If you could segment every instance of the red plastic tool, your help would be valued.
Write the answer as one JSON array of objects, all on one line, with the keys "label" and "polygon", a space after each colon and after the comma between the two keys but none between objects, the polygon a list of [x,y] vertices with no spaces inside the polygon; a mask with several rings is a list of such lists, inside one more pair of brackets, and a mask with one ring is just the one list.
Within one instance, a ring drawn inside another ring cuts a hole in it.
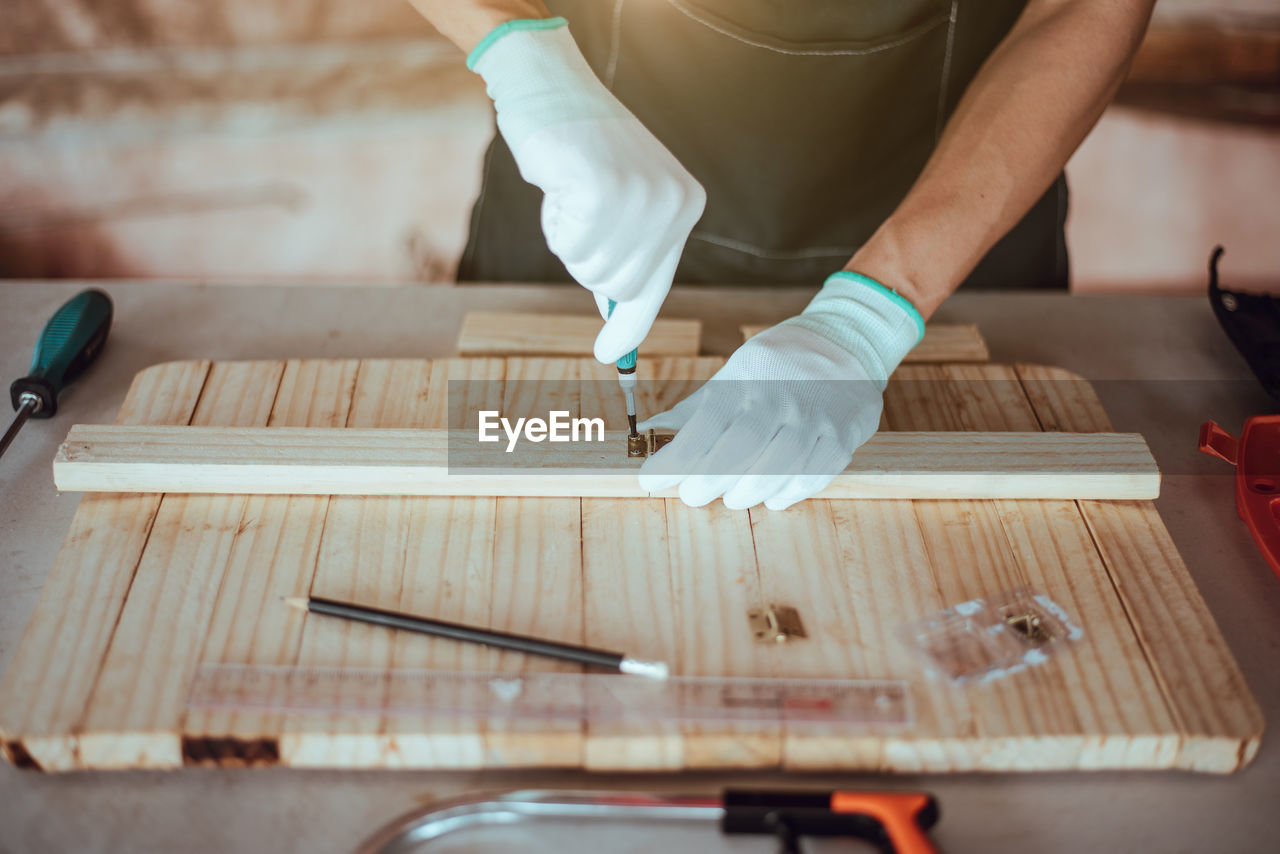
[{"label": "red plastic tool", "polygon": [[1221,458],[1236,467],[1236,494],[1237,510],[1273,571],[1280,577],[1280,415],[1254,416],[1247,420],[1239,440],[1212,420],[1202,424],[1198,449],[1204,453]]}]

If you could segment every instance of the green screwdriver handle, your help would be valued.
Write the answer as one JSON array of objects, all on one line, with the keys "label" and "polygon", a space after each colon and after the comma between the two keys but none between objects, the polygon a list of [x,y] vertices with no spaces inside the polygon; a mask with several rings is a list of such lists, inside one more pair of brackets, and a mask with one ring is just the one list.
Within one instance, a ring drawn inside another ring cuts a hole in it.
[{"label": "green screwdriver handle", "polygon": [[106,340],[113,315],[113,305],[107,294],[97,289],[87,289],[74,296],[61,307],[46,324],[36,345],[28,376],[15,380],[10,387],[11,401],[15,409],[21,407],[23,395],[30,394],[39,398],[39,405],[30,415],[37,418],[51,418],[56,412],[58,398],[64,387],[81,375],[97,357]]},{"label": "green screwdriver handle", "polygon": [[[620,372],[634,372],[637,364],[638,355],[638,351],[634,349],[617,361],[616,366]],[[610,299],[608,301],[609,317],[617,304],[616,301]]]}]

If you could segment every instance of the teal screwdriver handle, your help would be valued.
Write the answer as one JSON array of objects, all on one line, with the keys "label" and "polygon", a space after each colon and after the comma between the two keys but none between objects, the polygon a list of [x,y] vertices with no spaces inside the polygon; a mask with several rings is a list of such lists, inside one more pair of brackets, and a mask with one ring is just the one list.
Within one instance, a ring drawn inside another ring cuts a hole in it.
[{"label": "teal screwdriver handle", "polygon": [[[635,370],[638,356],[638,351],[634,349],[617,361],[616,366],[620,372],[630,372]],[[608,303],[610,317],[612,312],[616,306],[616,302],[610,299]]]},{"label": "teal screwdriver handle", "polygon": [[28,376],[15,380],[10,387],[11,401],[15,409],[21,407],[23,395],[30,394],[39,398],[39,405],[30,415],[36,418],[50,418],[56,413],[58,397],[64,388],[82,374],[98,356],[107,338],[113,315],[113,305],[108,295],[98,289],[87,289],[74,296],[57,311],[45,326],[37,342]]}]

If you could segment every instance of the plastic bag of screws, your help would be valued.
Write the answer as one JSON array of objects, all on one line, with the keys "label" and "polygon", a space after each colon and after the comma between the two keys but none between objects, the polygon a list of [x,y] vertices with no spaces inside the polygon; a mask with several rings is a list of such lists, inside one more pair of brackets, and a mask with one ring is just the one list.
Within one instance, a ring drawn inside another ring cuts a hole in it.
[{"label": "plastic bag of screws", "polygon": [[1021,588],[964,602],[900,628],[898,637],[923,656],[928,673],[958,682],[974,681],[982,682],[1007,676],[1044,662],[1084,635],[1082,629],[1074,623],[1062,608],[1046,596],[1025,588]]}]

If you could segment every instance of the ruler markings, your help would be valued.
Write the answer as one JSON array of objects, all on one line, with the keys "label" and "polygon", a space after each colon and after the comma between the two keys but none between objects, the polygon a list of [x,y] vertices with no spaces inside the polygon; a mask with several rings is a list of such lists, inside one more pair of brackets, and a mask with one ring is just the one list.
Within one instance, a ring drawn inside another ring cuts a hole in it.
[{"label": "ruler markings", "polygon": [[489,672],[269,665],[205,664],[198,670],[187,703],[192,708],[252,709],[278,712],[351,716],[471,716],[506,719],[614,721],[633,724],[686,721],[734,723],[847,725],[851,727],[909,727],[913,717],[908,683],[898,680],[753,678],[749,677],[675,677],[662,681],[626,675],[561,672]]}]

